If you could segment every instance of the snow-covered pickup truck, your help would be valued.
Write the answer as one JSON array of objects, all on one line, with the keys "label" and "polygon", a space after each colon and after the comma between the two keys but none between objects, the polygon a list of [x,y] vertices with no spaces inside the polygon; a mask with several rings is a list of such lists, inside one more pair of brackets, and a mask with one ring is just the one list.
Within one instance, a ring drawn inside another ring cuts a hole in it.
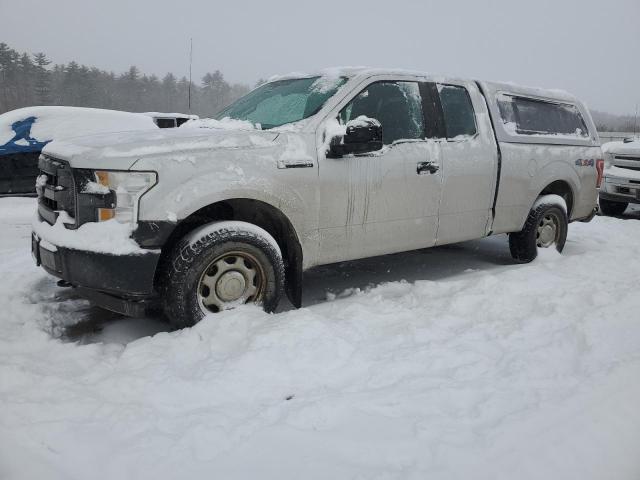
[{"label": "snow-covered pickup truck", "polygon": [[605,165],[604,176],[604,182],[599,193],[600,211],[606,215],[621,215],[626,209],[629,204],[640,204],[640,138],[634,141],[612,142],[603,145]]},{"label": "snow-covered pickup truck", "polygon": [[174,130],[86,137],[47,145],[40,160],[38,220],[34,221],[32,247],[36,262],[100,306],[135,316],[149,306],[160,305],[175,326],[190,326],[211,312],[215,313],[245,303],[256,303],[273,312],[284,291],[294,306],[301,306],[302,272],[317,265],[441,245],[508,232],[510,249],[516,261],[532,261],[539,247],[564,247],[569,220],[590,220],[595,212],[603,158],[593,121],[582,103],[566,93],[389,70],[333,69],[313,75],[296,75],[274,78],[229,106],[214,119],[192,121]]}]

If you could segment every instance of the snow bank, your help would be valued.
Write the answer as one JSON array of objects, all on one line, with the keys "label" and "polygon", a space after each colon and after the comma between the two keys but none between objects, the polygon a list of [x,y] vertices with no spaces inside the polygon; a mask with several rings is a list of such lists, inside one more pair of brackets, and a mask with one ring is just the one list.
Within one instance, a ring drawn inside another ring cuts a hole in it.
[{"label": "snow bank", "polygon": [[[130,478],[315,479],[523,479],[638,480],[640,469],[637,449],[640,444],[640,325],[635,314],[640,308],[636,281],[640,267],[640,211],[631,211],[626,220],[598,216],[590,224],[572,223],[563,256],[547,251],[531,264],[515,265],[508,258],[508,244],[503,236],[457,245],[324,267],[306,274],[305,309],[269,315],[251,306],[217,315],[189,329],[168,333],[153,318],[103,322],[105,316],[55,285],[55,280],[34,267],[27,248],[33,200],[0,199],[0,274],[3,279],[0,296],[0,477],[8,479]],[[321,301],[331,291],[333,301]]]},{"label": "snow bank", "polygon": [[143,249],[131,238],[132,228],[129,223],[121,223],[114,219],[101,222],[95,222],[87,223],[74,230],[67,229],[64,224],[72,221],[65,212],[61,212],[55,224],[51,225],[34,217],[32,224],[34,232],[42,239],[54,246],[116,255],[141,254],[149,253],[150,250]]},{"label": "snow bank", "polygon": [[73,107],[40,106],[17,109],[0,115],[0,145],[7,143],[14,137],[15,133],[11,128],[14,123],[34,116],[36,120],[31,129],[31,138],[40,142],[46,142],[56,139],[62,139],[108,132],[116,132],[132,130],[153,130],[158,128],[148,115],[113,110]]}]

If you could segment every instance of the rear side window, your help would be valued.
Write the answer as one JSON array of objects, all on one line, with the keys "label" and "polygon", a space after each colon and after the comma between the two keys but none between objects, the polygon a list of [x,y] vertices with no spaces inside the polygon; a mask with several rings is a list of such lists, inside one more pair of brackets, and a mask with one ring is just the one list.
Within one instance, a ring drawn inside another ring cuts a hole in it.
[{"label": "rear side window", "polygon": [[502,95],[497,99],[502,119],[508,132],[523,135],[558,135],[588,137],[589,133],[585,123],[579,111],[576,106],[568,104],[549,102],[530,98]]},{"label": "rear side window", "polygon": [[476,134],[476,127],[475,114],[468,91],[463,87],[451,85],[438,85],[438,89],[444,116],[447,138],[452,139],[459,136],[472,136]]}]

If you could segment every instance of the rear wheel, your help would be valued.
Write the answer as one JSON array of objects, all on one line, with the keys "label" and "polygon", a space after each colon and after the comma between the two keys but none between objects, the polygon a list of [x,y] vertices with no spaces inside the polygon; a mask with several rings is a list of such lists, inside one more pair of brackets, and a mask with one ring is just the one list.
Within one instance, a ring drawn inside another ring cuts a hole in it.
[{"label": "rear wheel", "polygon": [[284,283],[284,267],[278,246],[269,233],[258,227],[244,222],[218,222],[201,227],[181,241],[174,250],[161,289],[165,313],[173,325],[180,328],[194,325],[206,315],[216,313],[250,303],[259,305],[269,312],[275,310],[282,294]]},{"label": "rear wheel", "polygon": [[509,235],[509,243],[511,255],[515,260],[525,263],[530,262],[536,258],[538,248],[546,248],[555,247],[560,253],[563,250],[567,235],[568,229],[568,219],[567,214],[563,208],[556,204],[541,204],[532,209],[529,214],[523,230]]},{"label": "rear wheel", "polygon": [[628,206],[628,202],[619,202],[607,200],[599,198],[599,202],[600,210],[604,215],[611,216],[615,216],[622,215]]}]

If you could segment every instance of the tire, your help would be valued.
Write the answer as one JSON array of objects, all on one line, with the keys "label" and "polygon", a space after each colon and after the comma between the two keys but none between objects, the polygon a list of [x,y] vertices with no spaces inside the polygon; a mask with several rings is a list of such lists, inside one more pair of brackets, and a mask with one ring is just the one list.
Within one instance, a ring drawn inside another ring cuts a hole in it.
[{"label": "tire", "polygon": [[606,200],[602,198],[599,198],[599,202],[600,210],[603,215],[610,216],[617,216],[622,215],[628,206],[628,202],[621,202]]},{"label": "tire", "polygon": [[164,313],[174,327],[181,328],[192,326],[210,313],[226,310],[245,303],[254,303],[262,306],[265,311],[271,312],[276,309],[284,289],[284,268],[280,251],[275,241],[267,231],[246,222],[225,221],[211,223],[199,228],[181,240],[173,250],[160,286]]},{"label": "tire", "polygon": [[[517,261],[523,263],[527,263],[532,261],[536,258],[538,248],[547,248],[553,246],[560,252],[563,250],[566,240],[568,229],[568,219],[566,211],[560,206],[556,204],[540,204],[530,211],[523,229],[519,232],[509,234],[509,246],[512,257]],[[551,220],[555,225],[555,231],[551,232],[548,227]]]}]

